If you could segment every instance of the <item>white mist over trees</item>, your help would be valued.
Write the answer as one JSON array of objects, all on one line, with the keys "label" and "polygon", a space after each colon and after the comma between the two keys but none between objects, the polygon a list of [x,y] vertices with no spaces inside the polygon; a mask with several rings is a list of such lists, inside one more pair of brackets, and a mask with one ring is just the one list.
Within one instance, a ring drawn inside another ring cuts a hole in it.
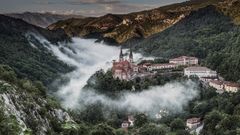
[{"label": "white mist over trees", "polygon": [[120,93],[120,98],[116,99],[115,100],[103,95],[98,94],[93,91],[86,91],[80,95],[81,103],[87,105],[87,104],[100,103],[107,106],[107,107],[119,109],[127,111],[135,111],[149,114],[154,115],[159,112],[159,110],[163,109],[166,110],[171,111],[171,113],[178,113],[182,111],[184,105],[188,105],[186,104],[195,97],[196,97],[198,93],[197,86],[194,82],[190,81],[186,81],[182,82],[175,82],[167,83],[166,85],[162,86],[158,86],[152,87],[148,90],[144,90],[141,92],[137,92],[133,93],[127,92]]},{"label": "white mist over trees", "polygon": [[[66,85],[62,86],[60,85],[57,95],[63,100],[62,104],[67,108],[78,108],[88,104],[101,103],[109,107],[131,111],[146,112],[150,114],[156,113],[161,109],[166,109],[173,112],[181,112],[184,105],[185,105],[197,95],[197,88],[195,84],[191,81],[181,82],[183,83],[175,82],[169,83],[163,86],[153,87],[149,90],[145,90],[142,92],[133,93],[125,92],[121,93],[120,98],[116,99],[112,99],[103,95],[97,93],[92,90],[81,90],[87,84],[87,80],[97,71],[101,69],[107,70],[111,65],[112,60],[117,59],[119,54],[120,48],[118,47],[108,46],[101,43],[95,43],[94,40],[89,40],[77,38],[73,38],[73,43],[65,44],[62,43],[58,46],[49,44],[49,41],[47,47],[61,60],[68,64],[76,67],[76,70],[66,75],[65,75],[70,81]],[[139,54],[134,54],[134,60],[144,58]]]}]

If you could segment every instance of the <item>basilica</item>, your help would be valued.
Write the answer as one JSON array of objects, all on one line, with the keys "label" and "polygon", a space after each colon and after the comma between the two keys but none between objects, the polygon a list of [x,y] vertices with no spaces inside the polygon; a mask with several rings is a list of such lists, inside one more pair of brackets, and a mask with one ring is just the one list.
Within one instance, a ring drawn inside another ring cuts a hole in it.
[{"label": "basilica", "polygon": [[122,49],[121,49],[119,57],[119,60],[118,61],[114,60],[113,63],[112,69],[113,77],[115,78],[119,78],[121,80],[131,80],[136,73],[138,72],[138,66],[134,64],[133,59],[133,54],[131,49],[130,48],[130,53],[128,58],[125,59],[123,54]]}]

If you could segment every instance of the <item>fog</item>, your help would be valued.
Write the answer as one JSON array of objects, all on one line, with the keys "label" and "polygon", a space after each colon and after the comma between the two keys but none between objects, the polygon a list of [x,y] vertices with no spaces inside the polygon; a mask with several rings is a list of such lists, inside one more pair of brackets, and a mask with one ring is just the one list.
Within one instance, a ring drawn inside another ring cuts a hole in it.
[{"label": "fog", "polygon": [[[42,43],[58,57],[62,61],[72,66],[76,67],[76,70],[63,76],[69,78],[69,82],[64,86],[59,83],[59,88],[56,94],[58,96],[62,99],[62,105],[67,108],[80,109],[84,105],[95,103],[101,103],[107,106],[130,111],[147,112],[159,111],[161,109],[166,109],[170,111],[177,112],[181,112],[184,105],[185,105],[197,95],[197,88],[195,84],[191,81],[179,82],[172,82],[167,84],[163,86],[152,87],[148,90],[144,90],[143,92],[134,93],[126,92],[121,93],[120,99],[112,99],[103,95],[98,94],[93,90],[83,90],[83,87],[87,84],[87,80],[97,71],[101,69],[106,70],[110,68],[113,60],[118,58],[120,50],[120,48],[118,47],[104,45],[103,43],[95,43],[94,40],[89,40],[77,38],[73,38],[73,43],[69,43],[67,44],[63,43],[58,46],[52,45],[44,39],[40,39]],[[144,57],[140,54],[136,54],[135,52],[134,57],[135,60],[139,60]],[[143,58],[146,59],[154,59],[152,58]],[[128,52],[125,49],[124,52]]]},{"label": "fog", "polygon": [[120,93],[121,97],[118,99],[112,99],[103,95],[95,94],[97,93],[93,91],[95,90],[90,90],[86,91],[80,95],[81,103],[85,105],[96,103],[102,103],[102,104],[107,106],[107,107],[119,109],[124,110],[130,112],[139,112],[146,113],[150,115],[154,115],[163,109],[171,112],[172,113],[178,113],[183,111],[183,107],[198,94],[197,86],[194,82],[190,81],[184,81],[182,82],[175,82],[167,83],[167,84],[163,86],[159,86],[151,87],[150,89],[142,91],[143,92],[128,92]]}]

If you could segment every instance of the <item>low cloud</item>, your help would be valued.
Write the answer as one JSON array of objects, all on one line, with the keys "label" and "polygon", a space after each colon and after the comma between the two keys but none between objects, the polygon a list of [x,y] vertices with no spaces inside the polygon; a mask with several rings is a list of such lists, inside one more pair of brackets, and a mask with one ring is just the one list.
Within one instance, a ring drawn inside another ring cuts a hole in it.
[{"label": "low cloud", "polygon": [[167,110],[168,112],[175,113],[179,113],[183,111],[183,107],[187,105],[189,101],[190,101],[198,95],[198,88],[196,84],[194,82],[190,81],[185,81],[181,82],[172,82],[165,84],[167,85],[161,86],[151,87],[150,89],[135,93],[125,92],[118,94],[121,95],[119,99],[112,99],[103,95],[99,94],[98,94],[92,90],[85,90],[80,96],[79,100],[80,103],[78,107],[80,107],[91,104],[97,103],[101,103],[107,107],[110,108],[114,108],[118,110],[123,110],[129,112],[137,112],[146,113],[150,115],[150,116],[154,116],[161,110]]},{"label": "low cloud", "polygon": [[[78,109],[84,109],[84,106],[91,104],[97,103],[101,103],[105,106],[109,108],[114,108],[120,110],[148,113],[149,115],[153,116],[161,110],[165,109],[173,113],[177,113],[182,111],[184,106],[188,104],[188,102],[194,98],[198,95],[198,88],[196,84],[191,81],[177,82],[171,82],[163,86],[159,86],[153,87],[147,90],[143,90],[142,92],[124,92],[120,93],[120,97],[117,99],[112,99],[102,94],[98,94],[95,90],[88,89],[88,90],[82,89],[87,83],[88,79],[97,71],[101,69],[107,70],[111,65],[112,60],[117,59],[120,49],[119,47],[108,46],[101,43],[95,43],[94,40],[89,40],[77,38],[73,38],[73,43],[69,44],[58,44],[60,46],[52,45],[44,39],[38,38],[43,45],[46,45],[47,48],[62,61],[68,64],[76,67],[76,70],[64,76],[70,80],[66,85],[58,84],[59,88],[58,92],[55,94],[62,99],[62,105],[67,108]],[[140,54],[134,54],[134,59],[138,60],[144,57]],[[124,50],[125,53],[128,50]],[[145,58],[148,59],[153,59],[151,58]]]}]

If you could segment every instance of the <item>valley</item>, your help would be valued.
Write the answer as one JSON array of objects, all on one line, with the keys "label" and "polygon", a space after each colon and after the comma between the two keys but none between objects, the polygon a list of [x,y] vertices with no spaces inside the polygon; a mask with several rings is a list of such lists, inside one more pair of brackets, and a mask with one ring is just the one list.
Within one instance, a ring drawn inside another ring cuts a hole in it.
[{"label": "valley", "polygon": [[168,5],[149,10],[125,14],[111,14],[112,6],[121,5],[123,1],[82,1],[75,5],[77,3],[41,3],[50,6],[66,4],[62,10],[68,7],[84,5],[90,8],[95,5],[108,6],[109,14],[93,17],[85,17],[81,15],[72,15],[75,11],[71,10],[68,14],[58,14],[33,12],[13,13],[6,13],[0,15],[0,134],[21,135],[137,135],[239,135],[240,127],[240,28],[239,23],[240,9],[238,0],[192,0],[184,2]]}]

